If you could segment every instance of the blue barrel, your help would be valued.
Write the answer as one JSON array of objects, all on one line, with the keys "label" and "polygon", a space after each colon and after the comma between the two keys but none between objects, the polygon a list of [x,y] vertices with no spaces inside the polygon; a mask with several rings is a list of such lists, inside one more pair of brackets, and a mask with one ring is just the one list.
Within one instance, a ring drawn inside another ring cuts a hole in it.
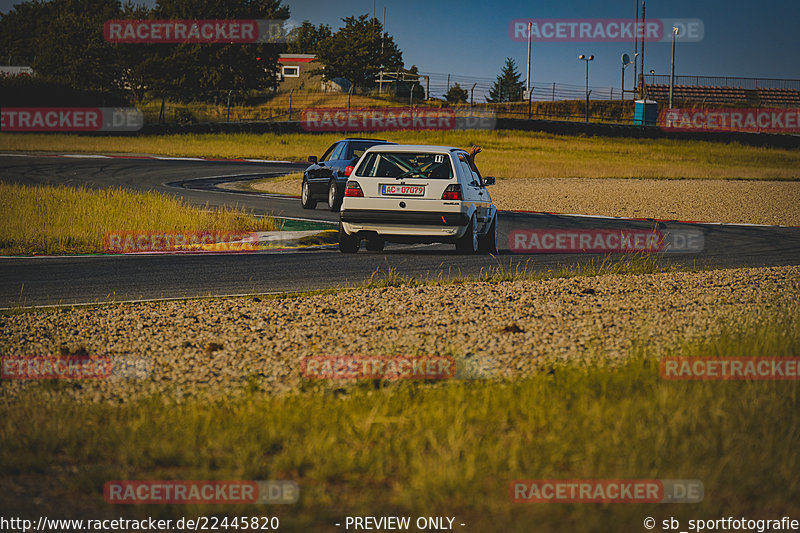
[{"label": "blue barrel", "polygon": [[634,110],[634,123],[637,125],[644,125],[653,126],[657,125],[658,113],[656,101],[648,100],[636,100]]}]

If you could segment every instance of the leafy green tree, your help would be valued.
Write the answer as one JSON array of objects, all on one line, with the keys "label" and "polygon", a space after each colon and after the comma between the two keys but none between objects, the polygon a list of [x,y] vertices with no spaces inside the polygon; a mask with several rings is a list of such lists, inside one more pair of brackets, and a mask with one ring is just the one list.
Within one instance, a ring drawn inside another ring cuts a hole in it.
[{"label": "leafy green tree", "polygon": [[0,46],[5,60],[32,66],[39,76],[80,89],[109,89],[119,76],[113,48],[103,39],[103,23],[110,18],[117,18],[121,12],[117,0],[53,0],[49,2],[41,2],[33,0],[18,4],[0,19]]},{"label": "leafy green tree", "polygon": [[[320,72],[327,78],[343,77],[353,82],[355,86],[362,88],[374,88],[376,78],[382,66],[388,70],[395,70],[403,67],[402,54],[391,36],[384,33],[382,25],[376,18],[370,19],[367,14],[356,17],[347,17],[342,19],[345,24],[329,37],[320,42],[318,46],[318,58],[324,66]],[[381,42],[383,34],[383,48]]]},{"label": "leafy green tree", "polygon": [[104,40],[103,25],[106,20],[117,17],[120,12],[117,0],[56,0],[54,13],[43,33],[37,37],[36,58],[33,66],[35,70],[63,81],[74,87],[84,89],[110,88],[119,76],[118,64],[112,47]]},{"label": "leafy green tree", "polygon": [[[277,57],[285,45],[277,43],[259,44],[227,44],[181,43],[172,46],[156,45],[164,50],[159,56],[157,78],[151,83],[155,92],[179,100],[216,100],[225,96],[227,91],[232,91],[239,96],[250,90],[260,90],[276,86]],[[159,0],[152,13],[153,18],[162,19],[255,19],[286,20],[289,16],[289,8],[282,5],[280,0]]]},{"label": "leafy green tree", "polygon": [[283,43],[253,44],[114,44],[104,41],[103,24],[110,19],[256,19],[287,20],[290,10],[278,0],[159,0],[153,9],[127,3],[122,7],[118,0],[26,0],[0,16],[0,57],[15,64],[32,66],[40,78],[80,90],[129,91],[137,102],[142,100],[146,93],[178,100],[211,99],[220,97],[224,91],[233,91],[241,95],[251,90],[262,90],[276,85],[277,55],[287,46]]},{"label": "leafy green tree", "polygon": [[31,66],[36,56],[36,39],[43,34],[54,13],[57,2],[26,1],[15,5],[8,12],[0,14],[0,60],[9,65],[24,66]]},{"label": "leafy green tree", "polygon": [[456,83],[450,87],[450,88],[444,96],[447,101],[451,103],[462,103],[467,101],[469,96],[467,90],[463,88],[457,83]]},{"label": "leafy green tree", "polygon": [[292,36],[287,45],[287,53],[298,54],[318,54],[320,43],[332,36],[331,26],[323,24],[315,26],[306,20],[292,32]]},{"label": "leafy green tree", "polygon": [[488,102],[493,103],[511,102],[522,101],[523,97],[523,88],[524,84],[520,80],[520,74],[517,72],[515,62],[511,57],[507,58],[504,66],[500,74],[497,78],[489,93]]},{"label": "leafy green tree", "polygon": [[[161,79],[168,76],[168,72],[164,67],[164,58],[167,48],[163,45],[148,45],[112,44],[119,66],[120,77],[115,81],[118,88],[128,91],[131,95],[134,103],[141,103],[144,99],[147,90],[153,91]],[[148,19],[150,11],[147,7],[140,5],[125,4],[119,18],[129,20]]]}]

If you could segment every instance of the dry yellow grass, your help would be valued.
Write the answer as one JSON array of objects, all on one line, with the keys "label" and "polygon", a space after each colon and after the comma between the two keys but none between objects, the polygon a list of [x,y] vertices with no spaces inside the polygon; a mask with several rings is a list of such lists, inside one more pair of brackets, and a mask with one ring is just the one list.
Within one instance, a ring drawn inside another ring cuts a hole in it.
[{"label": "dry yellow grass", "polygon": [[[800,150],[779,149],[694,141],[559,136],[540,133],[513,131],[426,131],[422,132],[387,132],[365,136],[403,143],[448,145],[465,147],[475,143],[485,150],[477,158],[483,174],[504,178],[608,178],[800,180]],[[330,144],[342,138],[344,134],[189,134],[164,136],[112,137],[86,137],[70,135],[36,135],[1,133],[0,150],[108,153],[128,153],[202,157],[283,159],[303,161],[310,155],[321,155]]]},{"label": "dry yellow grass", "polygon": [[0,254],[61,254],[102,252],[104,235],[110,231],[180,231],[203,230],[232,231],[262,231],[278,229],[275,219],[269,217],[255,218],[242,211],[233,209],[206,209],[190,206],[182,200],[154,192],[143,193],[114,189],[92,190],[84,188],[40,186],[32,187],[0,183]]},{"label": "dry yellow grass", "polygon": [[[229,119],[234,122],[272,119],[287,120],[289,111],[289,92],[278,95],[264,103],[256,105],[231,105]],[[228,120],[228,106],[203,103],[190,103],[186,104],[167,102],[165,109],[165,115],[168,121],[191,116],[195,122],[215,122]],[[302,108],[346,108],[348,104],[348,94],[344,93],[296,90],[292,96],[292,119],[298,120]],[[382,98],[354,94],[350,96],[350,108],[367,107],[399,107],[408,102],[401,103],[388,97]],[[155,99],[140,107],[148,123],[156,123],[160,114],[161,100]]]}]

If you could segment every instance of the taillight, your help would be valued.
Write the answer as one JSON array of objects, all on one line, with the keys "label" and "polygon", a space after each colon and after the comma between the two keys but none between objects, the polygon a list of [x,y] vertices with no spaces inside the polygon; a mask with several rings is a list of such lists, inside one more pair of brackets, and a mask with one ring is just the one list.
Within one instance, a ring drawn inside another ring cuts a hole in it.
[{"label": "taillight", "polygon": [[463,200],[460,184],[452,184],[447,186],[442,195],[442,200]]},{"label": "taillight", "polygon": [[363,192],[360,186],[357,182],[347,181],[346,188],[344,194],[345,197],[364,197]]},{"label": "taillight", "polygon": [[348,166],[345,168],[344,175],[345,177],[349,177],[353,171],[354,170],[354,166]]}]

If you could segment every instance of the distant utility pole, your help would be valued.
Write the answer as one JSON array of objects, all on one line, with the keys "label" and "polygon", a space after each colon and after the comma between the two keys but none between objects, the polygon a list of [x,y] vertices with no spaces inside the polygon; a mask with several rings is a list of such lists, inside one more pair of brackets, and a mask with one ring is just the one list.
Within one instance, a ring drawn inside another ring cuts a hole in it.
[{"label": "distant utility pole", "polygon": [[635,46],[634,55],[634,101],[638,96],[638,65],[637,61],[638,55],[638,26],[639,22],[638,17],[638,12],[639,0],[635,0],[636,4],[635,14],[634,35],[634,42]]}]

